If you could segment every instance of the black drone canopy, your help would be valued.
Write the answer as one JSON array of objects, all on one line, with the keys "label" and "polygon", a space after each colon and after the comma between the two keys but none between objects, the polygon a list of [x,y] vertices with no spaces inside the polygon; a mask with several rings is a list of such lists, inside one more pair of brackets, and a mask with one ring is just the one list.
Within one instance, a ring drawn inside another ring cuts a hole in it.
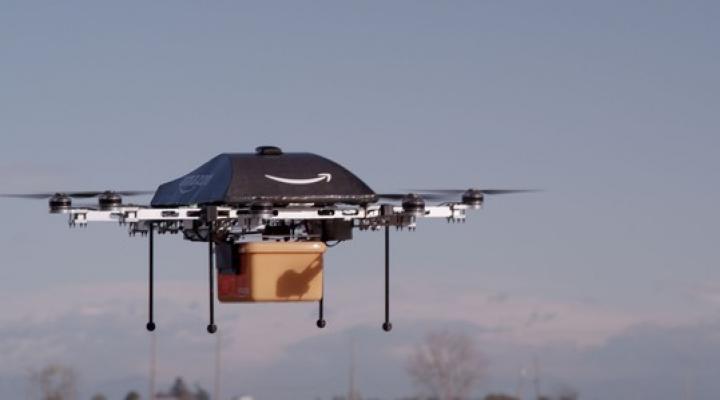
[{"label": "black drone canopy", "polygon": [[152,207],[171,207],[195,204],[249,204],[259,201],[270,202],[276,204],[299,203],[338,203],[357,204],[370,203],[377,200],[375,193],[361,180],[345,168],[326,158],[311,153],[284,153],[277,147],[259,147],[256,153],[228,153],[220,154],[185,176],[163,184],[158,188],[151,202]]}]

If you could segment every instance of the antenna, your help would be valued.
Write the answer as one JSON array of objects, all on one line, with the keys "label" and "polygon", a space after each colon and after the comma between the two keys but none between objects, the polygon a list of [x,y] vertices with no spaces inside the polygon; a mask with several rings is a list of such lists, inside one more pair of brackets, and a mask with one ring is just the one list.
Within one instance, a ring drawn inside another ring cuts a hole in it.
[{"label": "antenna", "polygon": [[350,400],[356,400],[355,377],[355,360],[356,342],[354,336],[351,339],[351,352],[350,356],[349,377],[349,385],[347,399]]},{"label": "antenna", "polygon": [[526,368],[521,366],[521,367],[519,371],[518,382],[516,392],[516,397],[518,400],[522,400],[523,398],[523,388],[524,380],[526,373]]},{"label": "antenna", "polygon": [[533,356],[533,377],[534,393],[535,399],[539,399],[540,397],[540,380],[539,376],[540,372],[539,368],[539,364],[537,356]]},{"label": "antenna", "polygon": [[216,339],[215,354],[215,365],[214,388],[213,399],[221,399],[220,390],[221,368],[221,344],[222,332],[218,332]]},{"label": "antenna", "polygon": [[695,370],[692,366],[688,365],[686,368],[686,375],[684,381],[684,385],[682,399],[685,400],[692,400],[696,397],[694,396],[696,384],[695,377],[695,373],[694,375]]},{"label": "antenna", "polygon": [[156,391],[155,392],[156,374],[156,360],[157,346],[156,335],[152,333],[150,347],[151,345],[150,356],[150,368],[149,391],[148,400],[154,400]]}]

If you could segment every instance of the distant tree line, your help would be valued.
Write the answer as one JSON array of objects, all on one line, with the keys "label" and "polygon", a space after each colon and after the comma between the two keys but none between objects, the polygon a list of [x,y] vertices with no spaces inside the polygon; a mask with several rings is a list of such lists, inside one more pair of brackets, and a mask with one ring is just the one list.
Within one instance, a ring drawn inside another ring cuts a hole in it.
[{"label": "distant tree line", "polygon": [[[462,333],[442,331],[429,333],[409,357],[406,366],[406,371],[421,394],[412,400],[468,400],[473,389],[484,376],[485,362],[472,337]],[[539,395],[536,400],[579,400],[579,394],[573,389],[567,386],[563,386],[556,390],[556,395]],[[486,395],[483,400],[520,400],[514,396],[500,393]]]},{"label": "distant tree line", "polygon": [[[59,364],[51,364],[38,371],[30,371],[29,386],[27,396],[29,400],[78,400],[77,385],[77,374],[72,368]],[[197,383],[192,390],[181,377],[177,377],[167,392],[157,393],[155,396],[178,400],[211,400],[210,393]],[[142,400],[141,394],[133,390],[127,393],[123,400]],[[96,393],[89,400],[109,400],[103,393]]]},{"label": "distant tree line", "polygon": [[[443,331],[428,334],[423,342],[418,345],[407,361],[406,370],[419,392],[418,396],[405,398],[396,400],[471,400],[470,395],[477,384],[484,376],[485,365],[484,360],[473,339],[466,334]],[[30,374],[31,392],[27,398],[34,400],[77,400],[77,375],[73,369],[65,366],[54,364]],[[192,388],[186,384],[182,377],[177,377],[167,391],[156,393],[157,397],[176,400],[211,400],[209,392],[197,384]],[[541,395],[535,400],[579,400],[579,393],[566,385],[556,390],[554,395]],[[485,395],[481,400],[521,400],[516,396],[499,393]],[[137,392],[131,391],[125,396],[124,400],[141,400],[142,398]],[[348,399],[344,396],[334,396],[334,400],[361,400],[359,394],[355,393]],[[108,400],[105,395],[97,392],[90,400]]]}]

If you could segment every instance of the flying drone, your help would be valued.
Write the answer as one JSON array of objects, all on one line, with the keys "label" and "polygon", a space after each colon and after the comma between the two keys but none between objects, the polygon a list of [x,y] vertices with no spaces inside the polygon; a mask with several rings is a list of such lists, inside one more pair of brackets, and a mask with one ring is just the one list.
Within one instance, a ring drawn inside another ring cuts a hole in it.
[{"label": "flying drone", "polygon": [[[217,329],[214,316],[215,282],[219,301],[227,303],[278,302],[319,302],[317,328],[324,328],[326,324],[324,317],[323,256],[328,247],[353,238],[353,230],[385,230],[385,310],[383,330],[390,332],[390,228],[415,230],[419,218],[442,218],[450,222],[464,222],[467,211],[481,208],[486,195],[517,193],[531,191],[498,189],[430,190],[402,193],[378,194],[347,169],[329,159],[310,153],[285,153],[275,146],[261,146],[253,153],[230,153],[220,154],[188,174],[159,186],[156,191],[95,191],[23,194],[5,194],[0,197],[48,199],[49,213],[68,215],[70,227],[84,227],[93,222],[113,222],[127,226],[131,236],[139,235],[148,237],[148,331],[154,331],[154,234],[181,234],[187,241],[208,242],[209,313],[208,333],[215,333]],[[149,205],[123,204],[123,197],[154,194]],[[73,199],[98,198],[95,206],[73,206]]]}]

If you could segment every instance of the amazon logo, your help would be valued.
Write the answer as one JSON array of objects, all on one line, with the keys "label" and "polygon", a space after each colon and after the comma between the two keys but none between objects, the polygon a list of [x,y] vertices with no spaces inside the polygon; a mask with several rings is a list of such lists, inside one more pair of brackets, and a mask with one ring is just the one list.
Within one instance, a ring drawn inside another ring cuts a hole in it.
[{"label": "amazon logo", "polygon": [[293,178],[287,178],[270,175],[265,175],[266,178],[277,182],[294,185],[305,185],[317,183],[324,181],[330,182],[333,176],[329,173],[320,173],[316,175],[318,177],[297,179]]},{"label": "amazon logo", "polygon": [[187,176],[179,183],[178,188],[179,192],[183,194],[196,190],[200,187],[206,186],[210,181],[212,179],[212,175],[206,174],[199,174],[195,175],[191,175]]}]

